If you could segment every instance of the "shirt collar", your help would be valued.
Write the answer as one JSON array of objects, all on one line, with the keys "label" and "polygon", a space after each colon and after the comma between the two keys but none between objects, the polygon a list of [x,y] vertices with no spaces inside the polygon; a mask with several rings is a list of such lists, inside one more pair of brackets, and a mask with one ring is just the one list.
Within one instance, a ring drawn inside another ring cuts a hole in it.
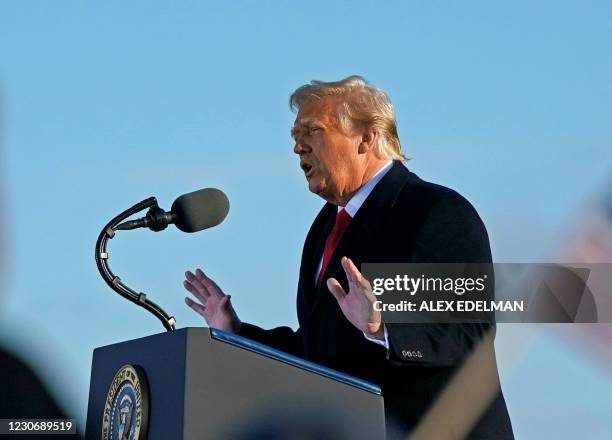
[{"label": "shirt collar", "polygon": [[[352,197],[344,208],[349,215],[354,218],[356,214],[375,186],[386,174],[392,167],[393,162],[389,161],[382,167],[376,173],[370,180],[360,187]],[[343,207],[338,206],[338,213]]]}]

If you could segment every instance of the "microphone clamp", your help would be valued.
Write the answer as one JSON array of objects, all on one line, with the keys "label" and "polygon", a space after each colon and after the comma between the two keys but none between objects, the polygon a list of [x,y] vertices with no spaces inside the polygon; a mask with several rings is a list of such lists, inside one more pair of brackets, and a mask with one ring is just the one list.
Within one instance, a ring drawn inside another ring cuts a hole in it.
[{"label": "microphone clamp", "polygon": [[166,229],[169,224],[173,224],[176,220],[176,216],[174,213],[165,211],[156,204],[150,207],[145,217],[136,220],[126,221],[116,226],[116,230],[129,230],[146,227],[153,231],[158,232]]}]

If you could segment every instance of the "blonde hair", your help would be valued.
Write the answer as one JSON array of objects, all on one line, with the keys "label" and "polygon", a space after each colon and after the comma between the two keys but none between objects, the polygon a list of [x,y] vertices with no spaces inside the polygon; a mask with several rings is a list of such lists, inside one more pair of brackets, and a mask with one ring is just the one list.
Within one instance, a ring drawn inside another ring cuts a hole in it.
[{"label": "blonde hair", "polygon": [[361,76],[354,75],[335,82],[312,81],[296,89],[290,97],[289,102],[290,108],[297,113],[304,103],[314,100],[322,100],[327,98],[338,99],[340,103],[338,113],[339,123],[342,129],[349,133],[356,126],[362,126],[376,130],[379,134],[377,143],[375,147],[379,157],[387,159],[407,160],[401,151],[401,145],[399,140],[393,106],[384,91],[370,84]]}]

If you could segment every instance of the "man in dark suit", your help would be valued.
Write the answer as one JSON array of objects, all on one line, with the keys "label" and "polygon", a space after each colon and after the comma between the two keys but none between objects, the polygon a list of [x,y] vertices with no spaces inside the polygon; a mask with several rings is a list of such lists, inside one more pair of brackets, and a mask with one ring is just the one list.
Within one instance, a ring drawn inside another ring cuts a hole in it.
[{"label": "man in dark suit", "polygon": [[[473,207],[462,197],[450,189],[423,181],[404,166],[392,106],[384,93],[357,76],[333,83],[313,82],[296,90],[290,100],[293,109],[298,111],[292,132],[295,142],[294,152],[298,155],[310,190],[327,201],[315,220],[306,238],[302,257],[297,297],[298,331],[283,327],[267,330],[240,321],[230,303],[230,297],[199,269],[186,274],[184,285],[200,302],[186,298],[186,304],[203,316],[210,326],[233,332],[285,351],[379,384],[383,392],[389,432],[434,432],[418,425],[424,421],[436,426],[436,436],[504,439],[513,437],[505,402],[500,390],[492,342],[493,327],[483,324],[386,324],[372,305],[376,301],[369,283],[362,276],[358,267],[363,263],[439,263],[492,262],[486,229]],[[476,350],[484,354],[486,369],[466,376],[487,377],[494,387],[477,396],[463,395],[448,407],[445,391],[465,366]],[[456,416],[472,400],[479,401],[477,414],[464,417]]]}]

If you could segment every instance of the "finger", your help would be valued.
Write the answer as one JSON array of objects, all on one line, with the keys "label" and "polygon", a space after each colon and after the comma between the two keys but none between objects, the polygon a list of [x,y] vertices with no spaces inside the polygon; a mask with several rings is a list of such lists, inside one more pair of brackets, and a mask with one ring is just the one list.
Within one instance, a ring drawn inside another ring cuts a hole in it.
[{"label": "finger", "polygon": [[368,299],[373,300],[375,296],[372,291],[371,285],[369,281],[364,277],[351,259],[347,257],[347,266],[351,276],[352,281],[359,286],[361,291]]},{"label": "finger", "polygon": [[209,293],[217,295],[221,299],[224,295],[222,291],[218,285],[210,278],[205,275],[202,270],[198,268],[195,272],[196,276],[201,283],[206,287]]},{"label": "finger", "polygon": [[185,280],[183,284],[186,290],[187,290],[191,293],[200,301],[205,305],[207,301],[207,297],[202,294],[193,284],[186,280]]},{"label": "finger", "polygon": [[346,294],[346,293],[338,281],[334,278],[329,278],[327,281],[327,286],[330,291],[335,298],[340,303],[345,300]]},{"label": "finger", "polygon": [[341,261],[341,265],[350,284],[353,282],[352,274],[350,268],[347,257],[342,257]]},{"label": "finger", "polygon": [[220,300],[219,305],[220,307],[224,309],[228,309],[232,306],[229,303],[229,301],[231,297],[231,295],[226,295]]},{"label": "finger", "polygon": [[347,262],[347,266],[349,271],[351,274],[351,278],[353,282],[359,285],[363,284],[362,283],[362,276],[360,272],[356,266],[350,258],[346,258]]},{"label": "finger", "polygon": [[189,281],[192,286],[198,290],[198,292],[206,298],[211,295],[210,294],[210,293],[206,286],[203,284],[201,280],[196,277],[192,272],[188,271],[184,273],[188,282]]},{"label": "finger", "polygon": [[192,309],[197,313],[203,317],[204,317],[205,307],[202,305],[197,303],[190,299],[191,298],[186,297],[185,299],[185,303]]},{"label": "finger", "polygon": [[368,298],[373,299],[377,298],[376,297],[373,293],[372,287],[370,282],[365,278],[362,275],[362,289]]}]

